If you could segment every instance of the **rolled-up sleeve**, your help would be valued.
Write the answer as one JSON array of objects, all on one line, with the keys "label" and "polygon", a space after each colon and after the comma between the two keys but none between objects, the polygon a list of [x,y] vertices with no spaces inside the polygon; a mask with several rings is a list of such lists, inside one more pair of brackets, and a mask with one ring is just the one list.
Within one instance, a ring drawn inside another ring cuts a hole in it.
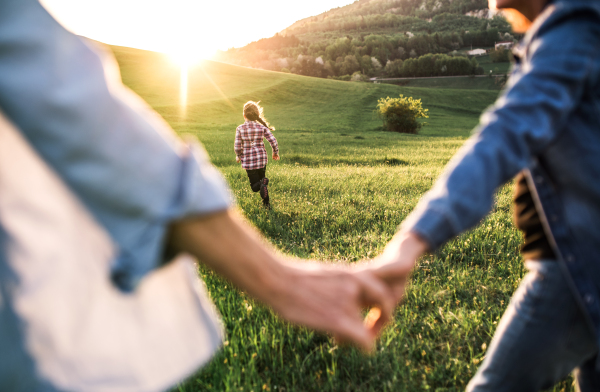
[{"label": "rolled-up sleeve", "polygon": [[242,142],[241,136],[239,128],[236,131],[234,145],[234,151],[237,157],[241,158],[242,156],[243,151]]},{"label": "rolled-up sleeve", "polygon": [[264,131],[264,135],[270,144],[272,148],[273,154],[278,155],[279,153],[278,144],[276,139],[272,132],[267,128],[265,126]]},{"label": "rolled-up sleeve", "polygon": [[415,232],[428,242],[432,249],[439,247],[445,241],[478,223],[490,210],[496,189],[530,165],[532,158],[548,147],[565,127],[584,91],[585,86],[595,83],[592,79],[598,72],[598,56],[600,45],[597,27],[593,27],[598,21],[589,16],[580,15],[559,21],[542,34],[533,38],[528,47],[528,51],[522,65],[511,78],[508,86],[492,108],[483,115],[479,127],[451,161],[432,189],[423,198],[402,226],[402,230]]},{"label": "rolled-up sleeve", "polygon": [[121,84],[117,65],[112,57],[64,29],[35,0],[7,0],[0,3],[0,109],[19,129],[44,160],[53,168],[111,236],[120,251],[113,267],[113,277],[118,286],[126,290],[132,289],[145,274],[160,264],[166,230],[171,221],[185,216],[205,214],[229,208],[232,199],[225,182],[217,170],[210,164],[202,147],[193,143],[186,144],[177,138],[167,124],[138,97]]}]

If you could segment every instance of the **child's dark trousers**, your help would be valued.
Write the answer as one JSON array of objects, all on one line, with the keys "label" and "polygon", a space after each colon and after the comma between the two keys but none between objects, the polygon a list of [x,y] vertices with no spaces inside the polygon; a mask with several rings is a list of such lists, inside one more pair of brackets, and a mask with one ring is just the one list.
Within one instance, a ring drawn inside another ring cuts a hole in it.
[{"label": "child's dark trousers", "polygon": [[[246,170],[250,183],[252,191],[255,192],[259,192],[260,190],[261,181],[265,178],[266,171],[266,167],[262,167],[264,168],[250,170]],[[269,197],[267,194],[267,197],[263,199],[263,204],[268,205],[269,203]]]}]

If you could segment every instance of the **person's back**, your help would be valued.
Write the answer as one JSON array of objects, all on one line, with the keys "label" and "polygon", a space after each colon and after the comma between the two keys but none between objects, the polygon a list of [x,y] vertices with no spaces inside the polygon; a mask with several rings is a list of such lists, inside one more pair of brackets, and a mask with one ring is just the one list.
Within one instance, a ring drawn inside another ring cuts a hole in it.
[{"label": "person's back", "polygon": [[236,161],[242,165],[242,168],[246,170],[253,192],[259,192],[265,208],[270,209],[270,198],[268,188],[269,180],[266,176],[266,168],[268,161],[266,150],[264,145],[263,138],[266,138],[272,148],[273,153],[272,158],[279,161],[279,147],[276,139],[271,131],[274,130],[265,119],[263,113],[263,109],[258,102],[249,101],[244,106],[243,111],[243,115],[245,122],[237,127],[235,136],[234,149],[236,156]]}]

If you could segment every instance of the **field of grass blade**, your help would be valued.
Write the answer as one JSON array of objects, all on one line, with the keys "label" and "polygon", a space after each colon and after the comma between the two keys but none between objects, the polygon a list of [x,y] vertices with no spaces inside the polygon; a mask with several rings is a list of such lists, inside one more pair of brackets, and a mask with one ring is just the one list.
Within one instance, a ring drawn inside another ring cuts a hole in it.
[{"label": "field of grass blade", "polygon": [[[333,263],[350,263],[378,255],[399,225],[433,183],[451,157],[465,141],[483,110],[495,100],[498,91],[422,88],[334,81],[251,69],[207,61],[190,70],[187,107],[184,112],[179,104],[179,71],[161,55],[127,48],[113,47],[125,83],[144,98],[179,134],[199,139],[233,190],[240,213],[282,254]],[[266,307],[258,303],[200,264],[199,272],[223,318],[228,337],[223,348],[207,366],[174,389],[181,392],[204,391],[462,391],[484,357],[497,324],[525,271],[518,250],[522,237],[512,224],[511,185],[500,188],[492,212],[476,227],[418,262],[403,304],[397,308],[393,322],[383,333],[373,354],[368,356],[352,348],[337,345],[331,337],[285,323]],[[233,146],[235,127],[242,122],[242,104],[248,100],[261,101],[280,145],[281,161],[268,163],[267,173],[273,210],[262,210],[259,196],[250,190],[246,173],[235,161]],[[402,94],[422,99],[431,116],[419,135],[401,135],[382,131],[380,121],[372,114],[378,98]],[[573,391],[571,378],[551,389],[555,391]]]}]

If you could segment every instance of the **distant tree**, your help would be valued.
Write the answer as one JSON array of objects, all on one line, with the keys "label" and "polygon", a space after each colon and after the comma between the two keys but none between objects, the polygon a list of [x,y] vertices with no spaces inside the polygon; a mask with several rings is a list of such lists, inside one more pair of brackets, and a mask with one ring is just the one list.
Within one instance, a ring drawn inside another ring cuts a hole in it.
[{"label": "distant tree", "polygon": [[404,48],[400,46],[397,49],[397,54],[399,58],[403,60],[404,59],[406,58],[406,52]]},{"label": "distant tree", "polygon": [[362,73],[366,75],[372,75],[374,74],[373,63],[370,56],[369,56],[365,54],[365,55],[360,58]]},{"label": "distant tree", "polygon": [[350,55],[346,56],[341,64],[339,72],[343,75],[350,75],[357,71],[361,69],[360,65],[354,55]]},{"label": "distant tree", "polygon": [[379,60],[375,57],[371,57],[371,62],[374,70],[380,70],[382,67],[382,65]]},{"label": "distant tree", "polygon": [[367,79],[368,78],[359,71],[357,71],[353,73],[351,77],[351,81],[361,82],[362,81],[366,81]]},{"label": "distant tree", "polygon": [[509,51],[504,48],[502,46],[498,48],[498,49],[490,51],[490,58],[494,63],[501,62],[508,62],[509,60]]},{"label": "distant tree", "polygon": [[428,109],[422,108],[422,104],[420,99],[414,99],[411,97],[405,97],[401,94],[399,98],[380,98],[377,105],[376,112],[383,122],[383,125],[386,130],[395,132],[416,134],[423,125],[418,122],[418,118],[428,118]]},{"label": "distant tree", "polygon": [[389,60],[384,69],[384,73],[385,72],[387,76],[393,77],[397,77],[401,76],[401,75],[403,60],[399,59],[395,60]]},{"label": "distant tree", "polygon": [[409,77],[414,77],[417,75],[418,65],[417,60],[413,58],[409,58],[403,62],[402,69],[402,76]]}]

